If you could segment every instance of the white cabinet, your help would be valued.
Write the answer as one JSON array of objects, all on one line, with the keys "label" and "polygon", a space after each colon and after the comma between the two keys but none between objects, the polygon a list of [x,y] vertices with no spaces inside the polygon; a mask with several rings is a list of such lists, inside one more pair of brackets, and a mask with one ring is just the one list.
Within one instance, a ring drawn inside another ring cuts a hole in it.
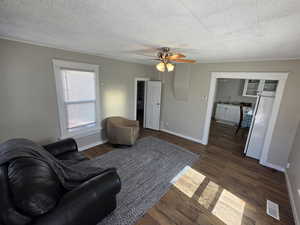
[{"label": "white cabinet", "polygon": [[268,80],[250,79],[246,79],[244,84],[243,95],[243,96],[248,97],[257,97],[258,94],[264,91],[273,92],[275,92],[278,84],[278,80]]},{"label": "white cabinet", "polygon": [[218,103],[216,107],[215,118],[217,120],[222,122],[222,121],[231,123],[236,124],[238,124],[240,119],[240,106],[236,105],[224,104]]},{"label": "white cabinet", "polygon": [[275,92],[278,84],[278,80],[264,80],[264,83],[262,91],[267,92]]},{"label": "white cabinet", "polygon": [[225,114],[226,110],[224,105],[222,104],[217,104],[215,115],[215,119],[218,120],[224,120],[225,118]]},{"label": "white cabinet", "polygon": [[243,96],[248,97],[257,97],[257,94],[259,94],[259,91],[260,93],[263,87],[264,81],[264,80],[247,79],[245,81],[243,93]]},{"label": "white cabinet", "polygon": [[240,107],[238,106],[231,106],[227,108],[226,119],[228,121],[230,121],[236,124],[238,124],[240,119]]}]

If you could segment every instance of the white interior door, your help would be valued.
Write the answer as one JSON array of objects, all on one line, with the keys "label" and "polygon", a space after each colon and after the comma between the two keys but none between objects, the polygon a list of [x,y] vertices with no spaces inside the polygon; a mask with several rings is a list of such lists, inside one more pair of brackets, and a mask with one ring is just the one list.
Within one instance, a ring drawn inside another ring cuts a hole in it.
[{"label": "white interior door", "polygon": [[266,131],[269,123],[269,119],[272,111],[274,99],[274,97],[270,96],[262,96],[264,95],[260,96],[257,102],[254,118],[251,125],[246,145],[246,155],[253,158],[258,159],[260,159],[262,150],[264,144]]},{"label": "white interior door", "polygon": [[160,122],[160,117],[161,97],[161,82],[159,81],[147,81],[147,87],[146,116],[146,128],[154,129],[155,130],[159,130]]}]

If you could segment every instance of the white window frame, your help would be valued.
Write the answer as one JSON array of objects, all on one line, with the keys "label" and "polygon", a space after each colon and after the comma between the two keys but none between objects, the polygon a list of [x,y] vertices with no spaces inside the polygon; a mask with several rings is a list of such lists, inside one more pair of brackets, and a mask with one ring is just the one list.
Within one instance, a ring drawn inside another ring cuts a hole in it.
[{"label": "white window frame", "polygon": [[[100,132],[101,128],[101,124],[100,117],[101,119],[100,110],[100,100],[99,75],[99,67],[98,65],[83,63],[68,61],[53,59],[53,67],[54,71],[56,88],[57,96],[58,111],[59,115],[60,131],[60,139],[71,137],[75,138],[78,137],[82,137],[86,136]],[[73,131],[69,131],[67,127],[67,113],[64,100],[64,94],[62,77],[61,72],[62,69],[66,69],[82,71],[87,71],[95,73],[95,80],[96,102],[95,111],[96,119],[96,125],[89,127],[88,126],[76,129]]]}]

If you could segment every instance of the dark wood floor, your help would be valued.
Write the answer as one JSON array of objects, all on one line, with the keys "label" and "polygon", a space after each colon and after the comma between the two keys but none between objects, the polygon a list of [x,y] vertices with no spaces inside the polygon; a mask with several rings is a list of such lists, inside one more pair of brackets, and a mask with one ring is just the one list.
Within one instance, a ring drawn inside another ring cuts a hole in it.
[{"label": "dark wood floor", "polygon": [[212,121],[210,132],[209,144],[212,145],[217,146],[230,153],[239,156],[241,156],[244,151],[249,129],[243,128],[239,129],[238,133],[236,133],[236,127],[234,126],[229,125]]},{"label": "dark wood floor", "polygon": [[[163,132],[158,132],[145,129],[141,133],[141,137],[147,136],[151,135],[178,145],[198,154],[200,154],[200,158],[170,189],[157,204],[150,209],[142,218],[137,221],[136,225],[204,225],[294,225],[291,209],[288,196],[284,174],[262,166],[258,164],[257,160],[241,157],[245,137],[240,133],[234,137],[234,128],[214,124],[212,127],[209,144],[206,146]],[[280,205],[280,222],[266,215],[266,202],[267,198],[273,201]],[[113,150],[112,146],[108,144],[103,144],[85,151],[86,156],[92,158]]]}]

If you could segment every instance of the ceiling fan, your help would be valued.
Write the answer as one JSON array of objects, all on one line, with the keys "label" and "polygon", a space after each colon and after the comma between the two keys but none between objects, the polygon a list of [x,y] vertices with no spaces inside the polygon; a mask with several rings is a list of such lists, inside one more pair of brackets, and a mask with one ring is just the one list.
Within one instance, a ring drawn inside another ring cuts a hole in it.
[{"label": "ceiling fan", "polygon": [[166,47],[163,47],[158,49],[157,59],[154,59],[160,61],[156,66],[157,70],[161,72],[165,72],[166,68],[168,72],[170,72],[174,70],[174,64],[172,64],[173,62],[186,63],[193,63],[197,62],[194,60],[186,59],[182,59],[186,57],[186,56],[180,53],[175,53],[171,52],[170,48]]}]

